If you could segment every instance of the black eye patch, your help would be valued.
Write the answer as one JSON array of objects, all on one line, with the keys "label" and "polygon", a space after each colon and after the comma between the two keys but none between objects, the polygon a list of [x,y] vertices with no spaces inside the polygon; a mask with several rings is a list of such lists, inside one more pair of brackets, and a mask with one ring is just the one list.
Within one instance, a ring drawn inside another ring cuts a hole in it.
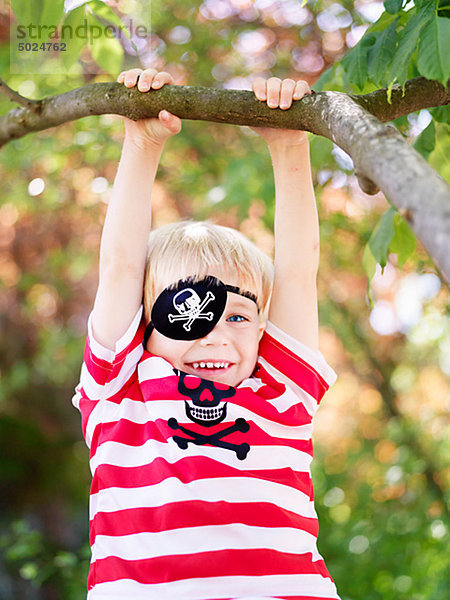
[{"label": "black eye patch", "polygon": [[151,320],[146,329],[143,343],[145,348],[153,328],[166,337],[177,340],[192,340],[204,337],[213,330],[223,314],[227,300],[228,291],[242,295],[256,302],[256,296],[249,292],[243,291],[236,287],[226,285],[218,279],[212,276],[208,276],[201,280],[194,282],[192,278],[183,279],[163,290],[154,303],[151,314]]}]

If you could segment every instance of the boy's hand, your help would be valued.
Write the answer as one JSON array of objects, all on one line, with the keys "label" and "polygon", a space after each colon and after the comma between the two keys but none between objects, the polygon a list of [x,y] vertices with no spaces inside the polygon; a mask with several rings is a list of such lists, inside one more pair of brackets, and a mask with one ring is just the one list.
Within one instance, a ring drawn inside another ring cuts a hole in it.
[{"label": "boy's hand", "polygon": [[[282,80],[274,77],[267,80],[263,78],[259,77],[254,80],[252,87],[255,94],[256,98],[262,101],[267,101],[268,108],[279,108],[283,110],[289,109],[293,101],[299,100],[307,95],[312,93],[307,82],[303,80],[295,81],[291,79],[286,79]],[[265,139],[269,146],[276,144],[293,145],[298,145],[303,143],[307,140],[306,132],[302,131],[271,128],[265,127],[251,127],[255,132]]]},{"label": "boy's hand", "polygon": [[[162,146],[167,139],[181,130],[181,121],[179,118],[165,110],[161,110],[157,118],[142,119],[135,121],[124,117],[126,134],[132,141],[138,145],[144,144],[149,142],[154,145]],[[142,92],[147,92],[153,89],[160,89],[164,84],[173,84],[173,78],[168,72],[159,72],[151,68],[144,70],[136,68],[120,73],[117,79],[118,83],[123,83],[128,88],[132,88],[137,84],[138,90]]]}]

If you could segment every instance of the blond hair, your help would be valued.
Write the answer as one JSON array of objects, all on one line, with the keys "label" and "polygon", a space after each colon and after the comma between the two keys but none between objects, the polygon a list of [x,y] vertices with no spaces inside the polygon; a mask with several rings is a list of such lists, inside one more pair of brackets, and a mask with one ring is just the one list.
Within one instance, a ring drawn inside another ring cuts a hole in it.
[{"label": "blond hair", "polygon": [[146,322],[150,321],[151,310],[154,302],[162,290],[179,280],[188,277],[193,277],[195,281],[211,274],[211,269],[226,284],[229,277],[237,277],[239,288],[255,294],[261,319],[266,319],[273,280],[273,265],[272,260],[242,234],[236,230],[206,221],[200,222],[188,220],[163,226],[152,231],[149,237],[147,259],[144,284],[144,313]]}]

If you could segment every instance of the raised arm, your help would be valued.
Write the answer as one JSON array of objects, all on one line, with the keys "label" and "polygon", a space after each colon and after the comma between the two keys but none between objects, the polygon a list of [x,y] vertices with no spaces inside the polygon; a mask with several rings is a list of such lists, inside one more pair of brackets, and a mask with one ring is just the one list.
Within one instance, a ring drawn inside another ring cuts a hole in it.
[{"label": "raised arm", "polygon": [[[269,315],[270,320],[287,333],[314,349],[318,349],[318,319],[316,278],[319,260],[319,225],[311,173],[308,138],[305,132],[267,128],[253,129],[267,141],[273,164],[276,194],[275,203],[275,273],[274,286]],[[276,78],[265,80],[258,77],[252,86],[257,98],[266,102],[270,108],[288,109],[294,100],[298,100],[310,92],[308,84],[303,81],[296,82],[290,79],[281,80]]]},{"label": "raised arm", "polygon": [[[166,111],[161,111],[157,119],[145,119],[135,122],[125,118],[125,137],[120,161],[103,229],[100,252],[99,285],[93,309],[92,326],[95,340],[110,349],[114,349],[116,343],[128,328],[142,301],[144,274],[148,239],[151,225],[151,193],[162,150],[166,140],[181,130],[181,120]],[[153,69],[133,69],[119,75],[118,81],[131,88],[138,83],[138,89],[143,92],[160,88],[165,84],[172,83],[172,77],[167,73],[159,73]]]}]

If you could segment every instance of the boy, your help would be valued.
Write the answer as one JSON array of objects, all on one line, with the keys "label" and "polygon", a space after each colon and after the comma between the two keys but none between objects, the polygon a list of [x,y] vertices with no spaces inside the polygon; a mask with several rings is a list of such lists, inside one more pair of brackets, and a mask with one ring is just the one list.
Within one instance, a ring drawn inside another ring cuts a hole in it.
[{"label": "boy", "polygon": [[[318,223],[310,171],[308,142],[305,132],[263,128],[255,130],[267,141],[272,159],[276,183],[275,260],[269,322],[265,322],[272,281],[272,263],[238,232],[206,223],[182,223],[161,228],[150,234],[150,193],[165,139],[181,131],[181,120],[163,110],[157,119],[125,120],[126,131],[122,155],[102,234],[99,287],[89,323],[84,365],[73,403],[81,411],[84,435],[90,448],[93,479],[90,502],[92,559],[88,583],[88,599],[189,600],[337,599],[336,589],[316,547],[317,525],[310,474],[312,417],[323,395],[336,376],[318,351],[316,276],[319,254]],[[259,78],[252,85],[257,98],[272,107],[286,109],[310,90],[305,82]],[[169,73],[135,69],[120,74],[118,81],[144,92],[172,83]]]}]

